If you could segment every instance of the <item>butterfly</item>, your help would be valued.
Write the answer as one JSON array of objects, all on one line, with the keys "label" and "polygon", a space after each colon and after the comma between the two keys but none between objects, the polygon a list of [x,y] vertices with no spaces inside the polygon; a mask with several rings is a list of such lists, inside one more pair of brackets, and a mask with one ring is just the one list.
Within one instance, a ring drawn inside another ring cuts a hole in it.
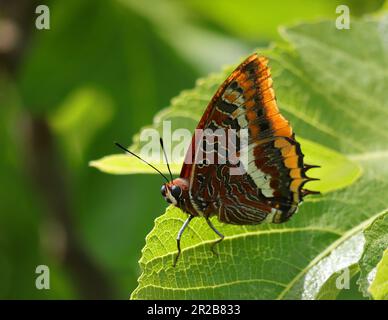
[{"label": "butterfly", "polygon": [[[179,208],[189,215],[176,236],[178,252],[174,260],[175,267],[181,252],[180,240],[184,231],[194,217],[203,217],[209,226],[219,237],[212,247],[224,239],[224,235],[214,227],[210,219],[215,214],[222,223],[240,225],[252,225],[267,222],[276,224],[286,222],[297,210],[305,195],[320,193],[302,188],[306,182],[318,179],[307,177],[306,171],[320,166],[304,164],[301,148],[289,123],[279,111],[273,87],[273,82],[268,64],[268,59],[255,53],[250,56],[237,67],[218,89],[208,105],[198,125],[196,130],[246,130],[248,139],[246,148],[249,158],[243,166],[245,170],[240,174],[231,174],[230,170],[239,164],[226,161],[210,163],[203,161],[199,156],[206,148],[200,136],[194,134],[178,179],[173,179],[170,171],[170,180],[154,167],[167,181],[161,188],[161,193],[167,202]],[[238,153],[242,152],[234,143]],[[162,139],[161,144],[164,152]]]}]

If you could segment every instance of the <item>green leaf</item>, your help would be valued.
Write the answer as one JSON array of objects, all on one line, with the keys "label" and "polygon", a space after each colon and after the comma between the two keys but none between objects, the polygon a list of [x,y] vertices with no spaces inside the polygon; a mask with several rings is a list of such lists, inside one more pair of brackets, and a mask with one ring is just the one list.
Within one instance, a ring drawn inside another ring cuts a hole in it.
[{"label": "green leaf", "polygon": [[364,231],[365,239],[364,253],[363,254],[360,261],[360,268],[361,272],[359,282],[360,288],[366,297],[368,294],[369,296],[368,289],[373,279],[376,266],[382,258],[384,252],[388,247],[388,212],[377,219]]},{"label": "green leaf", "polygon": [[[106,156],[98,160],[92,161],[88,164],[91,166],[99,169],[104,172],[112,174],[127,174],[150,173],[154,174],[156,173],[154,169],[140,161],[136,158],[125,154],[114,155]],[[162,164],[150,161],[152,164],[159,169],[162,173],[168,173],[167,166]],[[179,173],[182,165],[176,164],[171,164],[170,166],[172,173]]]},{"label": "green leaf", "polygon": [[368,290],[374,299],[379,300],[388,300],[388,249],[386,249],[381,260],[378,264],[375,278]]},{"label": "green leaf", "polygon": [[[291,221],[281,225],[237,226],[222,224],[213,218],[214,225],[227,237],[217,246],[218,256],[212,254],[209,244],[217,238],[202,219],[194,219],[182,237],[182,255],[176,267],[172,268],[172,260],[176,252],[175,236],[187,216],[178,209],[170,207],[165,214],[157,219],[154,228],[147,237],[140,264],[142,269],[138,287],[132,294],[132,299],[186,299],[190,298],[211,299],[313,299],[320,296],[319,291],[335,272],[357,263],[363,251],[364,241],[363,230],[373,221],[383,215],[388,208],[388,182],[387,151],[388,126],[386,121],[388,94],[384,84],[388,79],[388,46],[385,40],[388,23],[387,17],[382,17],[377,20],[352,20],[351,30],[341,31],[335,29],[334,21],[323,21],[313,24],[303,24],[282,30],[282,35],[289,43],[276,46],[264,52],[270,58],[275,88],[281,110],[292,123],[297,135],[314,142],[314,149],[317,143],[355,162],[362,167],[363,174],[335,191],[316,197],[308,198]],[[180,106],[177,102],[182,101],[182,111],[189,113],[197,120],[216,87],[213,83],[219,83],[225,76],[225,72],[200,81],[194,90],[186,91],[173,101],[171,108],[165,112],[170,114]],[[340,254],[349,251],[342,262]],[[344,162],[344,166],[350,168],[352,162]],[[141,146],[135,138],[134,147]],[[321,178],[326,179],[327,171]]]}]

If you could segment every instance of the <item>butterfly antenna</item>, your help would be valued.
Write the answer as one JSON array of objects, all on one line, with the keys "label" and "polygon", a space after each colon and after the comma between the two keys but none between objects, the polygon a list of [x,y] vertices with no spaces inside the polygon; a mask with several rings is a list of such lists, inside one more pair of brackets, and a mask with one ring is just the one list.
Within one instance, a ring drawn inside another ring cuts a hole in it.
[{"label": "butterfly antenna", "polygon": [[160,143],[162,150],[164,154],[164,156],[166,160],[167,167],[171,178],[171,181],[173,181],[173,177],[171,172],[168,160],[166,152],[164,147],[163,140],[164,139],[160,138]]},{"label": "butterfly antenna", "polygon": [[122,145],[116,142],[115,141],[115,145],[126,152],[127,153],[133,156],[134,156],[140,160],[148,165],[161,175],[168,183],[169,181],[169,179],[159,170],[154,166],[136,154],[130,151],[126,148],[122,146]]}]

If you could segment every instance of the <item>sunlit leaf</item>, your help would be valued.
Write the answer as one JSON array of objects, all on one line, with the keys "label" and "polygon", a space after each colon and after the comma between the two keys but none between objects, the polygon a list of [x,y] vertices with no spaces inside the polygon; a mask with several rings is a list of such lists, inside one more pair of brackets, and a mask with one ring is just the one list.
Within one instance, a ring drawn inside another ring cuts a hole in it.
[{"label": "sunlit leaf", "polygon": [[[146,164],[138,160],[137,158],[123,154],[116,155],[112,155],[104,157],[102,159],[90,162],[90,165],[99,169],[104,172],[114,174],[131,174],[146,173],[150,173],[154,174],[156,171]],[[155,163],[151,163],[163,173],[168,174],[168,170],[166,164]],[[176,164],[171,164],[170,167],[172,172],[176,174],[180,172],[181,166]]]},{"label": "sunlit leaf", "polygon": [[371,294],[374,299],[379,300],[388,300],[388,249],[386,249],[380,262],[378,263],[376,273],[374,280],[368,290]]}]

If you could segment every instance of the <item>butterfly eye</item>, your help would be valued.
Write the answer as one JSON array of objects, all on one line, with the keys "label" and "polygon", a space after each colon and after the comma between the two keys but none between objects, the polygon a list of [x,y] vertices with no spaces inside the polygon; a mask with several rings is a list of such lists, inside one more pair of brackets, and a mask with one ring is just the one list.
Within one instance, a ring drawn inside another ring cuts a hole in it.
[{"label": "butterfly eye", "polygon": [[161,188],[161,193],[163,197],[166,197],[166,187],[164,184]]},{"label": "butterfly eye", "polygon": [[173,185],[171,189],[171,193],[174,198],[178,200],[180,198],[181,194],[181,188],[179,186],[175,185]]}]

